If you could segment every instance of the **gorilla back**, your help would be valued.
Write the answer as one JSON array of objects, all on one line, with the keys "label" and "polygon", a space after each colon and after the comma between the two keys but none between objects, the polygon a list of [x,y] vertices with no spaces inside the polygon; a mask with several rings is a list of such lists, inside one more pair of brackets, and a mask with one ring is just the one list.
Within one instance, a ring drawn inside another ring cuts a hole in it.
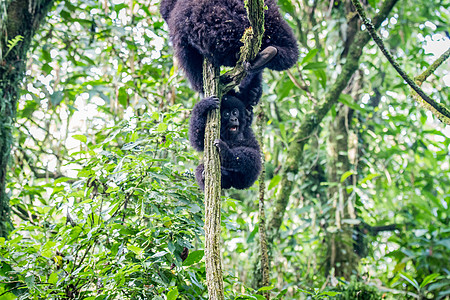
[{"label": "gorilla back", "polygon": [[[242,43],[241,39],[245,29],[250,26],[243,0],[162,0],[160,10],[169,27],[175,53],[181,67],[195,90],[202,92],[203,88],[202,67],[204,57],[208,58],[216,66],[234,66]],[[265,67],[279,71],[287,69],[296,63],[298,56],[297,42],[290,27],[284,20],[280,14],[275,0],[264,0],[269,10],[265,10],[265,32],[261,49],[265,49],[270,46],[276,49],[273,59],[272,57],[262,65],[258,65],[258,71]]]}]

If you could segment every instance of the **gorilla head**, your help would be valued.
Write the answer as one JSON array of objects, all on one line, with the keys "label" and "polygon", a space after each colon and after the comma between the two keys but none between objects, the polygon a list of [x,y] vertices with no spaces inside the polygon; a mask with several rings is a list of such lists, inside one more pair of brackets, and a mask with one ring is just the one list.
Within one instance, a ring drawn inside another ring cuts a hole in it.
[{"label": "gorilla head", "polygon": [[221,113],[221,128],[220,135],[222,139],[227,141],[236,140],[242,137],[243,132],[247,126],[247,121],[245,117],[246,113],[245,107],[242,101],[235,97],[226,95],[222,100]]}]

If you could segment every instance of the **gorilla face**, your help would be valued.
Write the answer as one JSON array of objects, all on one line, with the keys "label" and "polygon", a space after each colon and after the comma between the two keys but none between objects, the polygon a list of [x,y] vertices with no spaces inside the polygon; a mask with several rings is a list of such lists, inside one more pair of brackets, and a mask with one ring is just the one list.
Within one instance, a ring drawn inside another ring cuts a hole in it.
[{"label": "gorilla face", "polygon": [[244,129],[246,125],[245,114],[245,107],[243,103],[238,99],[231,96],[227,96],[223,98],[221,109],[221,138],[227,140],[233,140],[237,139]]},{"label": "gorilla face", "polygon": [[225,109],[222,113],[222,121],[225,122],[226,126],[226,131],[231,134],[237,134],[239,131],[239,110],[236,108],[234,108],[230,111]]}]

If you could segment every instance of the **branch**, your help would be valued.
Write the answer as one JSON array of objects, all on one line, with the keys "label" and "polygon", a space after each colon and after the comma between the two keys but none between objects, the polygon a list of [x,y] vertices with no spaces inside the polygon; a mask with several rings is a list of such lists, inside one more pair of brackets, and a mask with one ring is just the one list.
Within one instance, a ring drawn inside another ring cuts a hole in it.
[{"label": "branch", "polygon": [[[206,275],[209,299],[218,300],[224,300],[224,295],[221,254],[220,250],[221,225],[221,205],[220,201],[221,187],[221,171],[219,154],[213,142],[220,137],[220,109],[216,109],[208,113],[205,131],[204,150],[205,190],[205,257]],[[248,0],[246,3],[247,12],[250,23],[252,27],[246,30],[243,37],[244,46],[240,50],[240,57],[235,68],[225,75],[232,81],[221,87],[219,80],[220,68],[215,66],[205,58],[203,69],[203,77],[205,97],[213,95],[220,97],[239,84],[246,74],[244,66],[244,62],[248,62],[254,59],[258,52],[260,47],[263,33],[264,15],[264,0]]]},{"label": "branch", "polygon": [[[415,78],[415,81],[420,87],[424,81],[447,59],[449,58],[450,54],[450,48],[443,54],[431,65],[421,74]],[[447,124],[449,124],[450,123],[450,119],[443,116],[430,105],[421,98],[420,98],[418,94],[413,91],[412,94],[413,98],[418,102],[424,107],[429,110],[439,118],[442,116],[441,122],[442,121]]]},{"label": "branch", "polygon": [[425,92],[408,76],[404,70],[402,70],[391,54],[387,50],[381,38],[380,38],[371,22],[368,19],[359,1],[360,0],[351,0],[355,7],[364,24],[368,30],[370,35],[390,63],[398,73],[407,83],[432,109],[430,109],[437,117],[439,119],[446,124],[450,126],[450,110],[445,106],[441,104],[436,102],[425,94]]},{"label": "branch", "polygon": [[377,236],[380,232],[400,230],[400,228],[399,224],[393,224],[378,226],[371,226],[368,224],[364,222],[361,223],[363,224],[361,224],[365,231],[364,233],[369,234],[373,236]]},{"label": "branch", "polygon": [[246,74],[245,63],[253,60],[259,52],[261,45],[264,32],[264,0],[246,0],[245,3],[250,24],[250,27],[246,29],[241,40],[244,44],[240,49],[240,56],[234,68],[230,71],[221,76],[221,82],[226,82],[222,89],[224,95],[229,91],[238,86]]},{"label": "branch", "polygon": [[444,53],[431,65],[421,74],[415,78],[415,82],[420,86],[439,66],[446,60],[450,57],[450,48]]}]

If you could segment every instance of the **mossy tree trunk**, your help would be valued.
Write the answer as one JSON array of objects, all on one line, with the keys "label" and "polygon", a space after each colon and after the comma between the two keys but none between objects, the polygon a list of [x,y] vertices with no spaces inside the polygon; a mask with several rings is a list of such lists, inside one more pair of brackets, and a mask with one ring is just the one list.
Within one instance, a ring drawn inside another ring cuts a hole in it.
[{"label": "mossy tree trunk", "polygon": [[[0,117],[0,236],[6,237],[12,228],[10,217],[9,198],[6,192],[7,176],[7,170],[12,144],[12,130],[14,126],[17,102],[25,69],[26,56],[32,39],[36,31],[55,0],[5,0],[0,5]],[[19,36],[23,38],[13,47],[8,49],[8,41],[21,38]]]},{"label": "mossy tree trunk", "polygon": [[349,122],[351,122],[351,114],[350,109],[346,106],[340,105],[335,118],[330,123],[330,133],[327,146],[328,150],[327,163],[329,188],[328,189],[328,198],[333,208],[330,212],[331,217],[327,229],[327,249],[326,274],[334,268],[334,276],[339,277],[343,277],[349,280],[353,272],[357,270],[358,258],[353,249],[353,225],[345,221],[356,218],[353,202],[350,198],[347,190],[347,186],[351,185],[351,176],[345,173],[351,170],[348,154],[349,146]]}]

